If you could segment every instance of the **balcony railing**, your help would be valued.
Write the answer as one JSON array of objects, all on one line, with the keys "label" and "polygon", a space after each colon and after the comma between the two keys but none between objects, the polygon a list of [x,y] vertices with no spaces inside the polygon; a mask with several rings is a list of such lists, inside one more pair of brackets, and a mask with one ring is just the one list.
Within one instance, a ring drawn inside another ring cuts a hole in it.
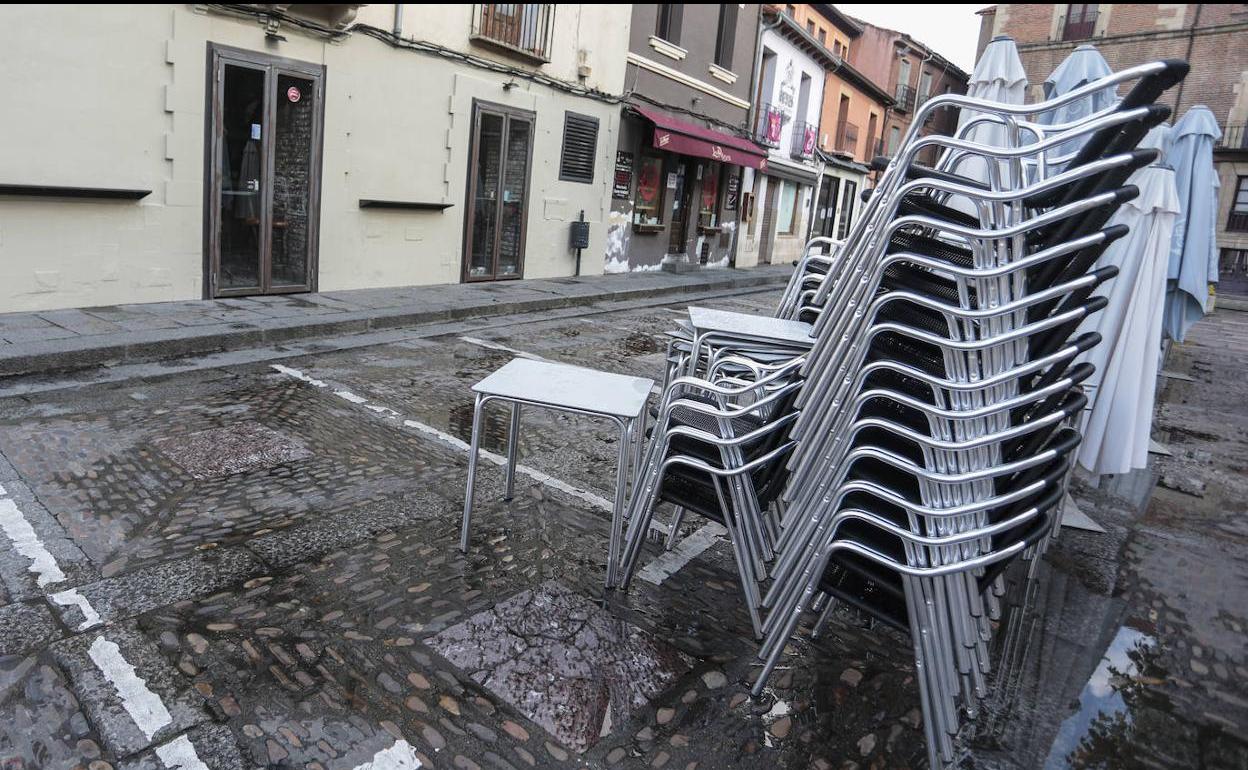
[{"label": "balcony railing", "polygon": [[911,111],[914,107],[916,92],[914,88],[908,85],[898,84],[894,96],[896,104],[895,109],[902,111]]},{"label": "balcony railing", "polygon": [[817,130],[815,126],[807,122],[795,122],[792,133],[790,151],[791,157],[798,159],[808,159],[813,156],[817,139]]},{"label": "balcony railing", "polygon": [[762,105],[759,110],[755,132],[756,140],[762,145],[773,148],[779,147],[783,128],[783,113],[771,104],[767,103]]},{"label": "balcony railing", "polygon": [[1229,215],[1226,227],[1227,232],[1248,232],[1248,212],[1233,212]]},{"label": "balcony railing", "polygon": [[555,4],[475,4],[471,33],[474,40],[500,47],[524,57],[544,62],[549,62],[555,8]]},{"label": "balcony railing", "polygon": [[1221,138],[1215,143],[1215,150],[1248,150],[1248,131],[1245,124],[1236,124],[1223,127]]},{"label": "balcony railing", "polygon": [[855,155],[857,151],[858,139],[858,126],[847,122],[844,122],[838,127],[836,141],[836,149],[837,151]]}]

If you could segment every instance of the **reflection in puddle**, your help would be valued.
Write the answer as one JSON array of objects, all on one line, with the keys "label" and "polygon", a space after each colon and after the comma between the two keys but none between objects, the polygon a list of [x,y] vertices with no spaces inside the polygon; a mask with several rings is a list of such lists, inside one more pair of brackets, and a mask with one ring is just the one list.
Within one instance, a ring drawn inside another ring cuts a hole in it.
[{"label": "reflection in puddle", "polygon": [[1146,704],[1142,703],[1150,686],[1159,683],[1164,672],[1159,670],[1156,661],[1158,652],[1154,638],[1124,625],[1118,632],[1079,696],[1079,710],[1062,723],[1045,764],[1045,770],[1083,769],[1121,766],[1133,753],[1130,748],[1136,743],[1136,716]]},{"label": "reflection in puddle", "polygon": [[[507,452],[508,437],[510,422],[510,409],[502,407],[496,402],[486,405],[482,413],[480,447],[488,451],[503,454]],[[471,401],[451,407],[447,416],[447,428],[448,432],[466,442],[470,442],[473,424],[474,405]]]}]

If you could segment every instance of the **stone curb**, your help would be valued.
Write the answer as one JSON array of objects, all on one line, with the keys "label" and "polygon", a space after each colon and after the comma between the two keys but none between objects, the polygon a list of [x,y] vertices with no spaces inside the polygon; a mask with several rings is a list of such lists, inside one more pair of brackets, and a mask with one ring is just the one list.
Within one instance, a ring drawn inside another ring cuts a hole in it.
[{"label": "stone curb", "polygon": [[366,332],[431,323],[540,311],[593,304],[602,301],[627,301],[726,290],[780,285],[787,281],[787,274],[737,274],[719,280],[683,283],[661,287],[627,288],[572,295],[556,295],[547,297],[418,310],[399,307],[336,314],[332,317],[277,318],[254,324],[227,323],[50,340],[9,346],[15,349],[0,351],[0,377],[78,370],[105,364],[126,363],[219,352],[247,347],[278,344],[294,340]]}]

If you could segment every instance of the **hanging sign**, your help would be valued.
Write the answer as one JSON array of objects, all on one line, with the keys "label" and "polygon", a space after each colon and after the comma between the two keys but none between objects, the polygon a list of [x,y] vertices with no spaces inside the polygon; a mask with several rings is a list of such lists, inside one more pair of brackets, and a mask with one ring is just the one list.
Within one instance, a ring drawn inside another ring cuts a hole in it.
[{"label": "hanging sign", "polygon": [[633,171],[633,153],[625,151],[617,151],[614,179],[612,193],[613,198],[620,199],[628,199],[631,190]]},{"label": "hanging sign", "polygon": [[734,211],[737,209],[739,195],[740,179],[738,175],[734,174],[729,176],[726,185],[726,189],[724,205],[725,210]]},{"label": "hanging sign", "polygon": [[288,99],[291,103],[296,103],[300,101],[301,97],[301,93],[298,87],[294,86],[290,86],[287,90],[286,94]]}]

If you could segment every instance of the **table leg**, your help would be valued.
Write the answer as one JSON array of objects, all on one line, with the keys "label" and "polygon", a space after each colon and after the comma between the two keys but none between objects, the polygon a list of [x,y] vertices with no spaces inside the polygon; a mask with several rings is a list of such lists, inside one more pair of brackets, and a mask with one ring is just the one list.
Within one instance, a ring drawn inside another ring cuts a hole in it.
[{"label": "table leg", "polygon": [[610,589],[615,586],[623,524],[628,468],[630,455],[632,454],[629,439],[632,434],[635,421],[625,421],[618,421],[620,429],[618,452],[616,485],[609,540],[606,588]]},{"label": "table leg", "polygon": [[506,488],[504,500],[511,501],[514,495],[514,482],[518,451],[519,430],[521,417],[521,404],[513,401],[508,443],[508,453],[506,471]]},{"label": "table leg", "polygon": [[471,511],[474,493],[474,486],[480,439],[481,415],[484,400],[481,394],[477,394],[474,405],[473,422],[470,449],[466,492],[461,529],[460,550],[466,553],[468,549]]}]

